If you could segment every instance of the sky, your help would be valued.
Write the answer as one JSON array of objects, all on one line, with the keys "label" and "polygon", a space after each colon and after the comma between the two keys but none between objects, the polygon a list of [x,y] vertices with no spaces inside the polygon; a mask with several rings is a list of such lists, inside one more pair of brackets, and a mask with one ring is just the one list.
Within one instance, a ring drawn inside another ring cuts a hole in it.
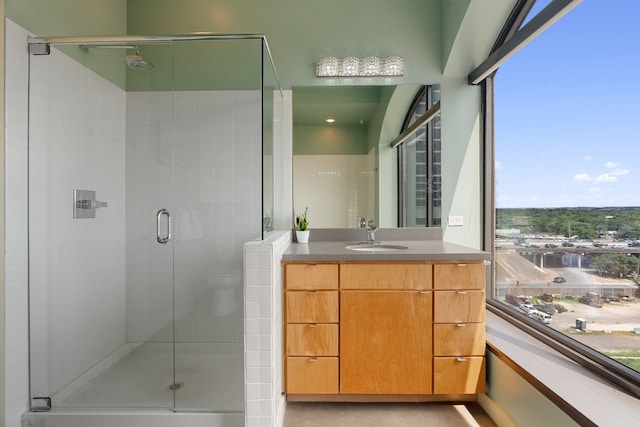
[{"label": "sky", "polygon": [[640,206],[640,26],[636,23],[640,12],[640,0],[585,0],[499,67],[495,80],[496,202],[497,208]]}]

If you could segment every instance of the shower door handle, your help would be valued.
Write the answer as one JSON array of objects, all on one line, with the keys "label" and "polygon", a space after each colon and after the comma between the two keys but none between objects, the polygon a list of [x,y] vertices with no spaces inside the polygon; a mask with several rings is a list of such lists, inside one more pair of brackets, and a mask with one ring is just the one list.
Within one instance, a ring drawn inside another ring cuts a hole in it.
[{"label": "shower door handle", "polygon": [[[171,238],[171,217],[169,211],[165,209],[160,209],[157,213],[157,242],[162,244],[166,244]],[[166,216],[166,233],[163,237],[161,226],[162,221],[161,220],[163,216]]]}]

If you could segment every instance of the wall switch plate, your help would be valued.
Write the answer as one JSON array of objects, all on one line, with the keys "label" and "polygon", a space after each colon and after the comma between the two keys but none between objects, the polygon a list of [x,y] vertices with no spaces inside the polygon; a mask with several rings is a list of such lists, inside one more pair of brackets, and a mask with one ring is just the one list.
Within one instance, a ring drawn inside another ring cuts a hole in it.
[{"label": "wall switch plate", "polygon": [[451,226],[463,226],[463,216],[448,216],[448,225]]}]

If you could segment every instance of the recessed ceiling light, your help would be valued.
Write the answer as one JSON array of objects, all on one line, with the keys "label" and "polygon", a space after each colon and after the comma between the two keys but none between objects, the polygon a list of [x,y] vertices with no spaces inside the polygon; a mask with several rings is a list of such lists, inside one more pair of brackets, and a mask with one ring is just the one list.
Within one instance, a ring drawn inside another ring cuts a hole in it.
[{"label": "recessed ceiling light", "polygon": [[331,118],[326,119],[326,122],[329,123],[334,123],[335,121],[335,119]]}]

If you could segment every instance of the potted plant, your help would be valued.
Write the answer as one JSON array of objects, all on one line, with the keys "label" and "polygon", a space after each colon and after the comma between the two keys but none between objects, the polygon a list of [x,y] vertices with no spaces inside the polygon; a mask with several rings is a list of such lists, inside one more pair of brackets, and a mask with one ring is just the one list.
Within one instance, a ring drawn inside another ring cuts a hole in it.
[{"label": "potted plant", "polygon": [[309,224],[307,216],[308,207],[306,207],[304,213],[298,214],[295,217],[296,239],[298,243],[307,243],[309,238],[309,232],[308,228]]}]

